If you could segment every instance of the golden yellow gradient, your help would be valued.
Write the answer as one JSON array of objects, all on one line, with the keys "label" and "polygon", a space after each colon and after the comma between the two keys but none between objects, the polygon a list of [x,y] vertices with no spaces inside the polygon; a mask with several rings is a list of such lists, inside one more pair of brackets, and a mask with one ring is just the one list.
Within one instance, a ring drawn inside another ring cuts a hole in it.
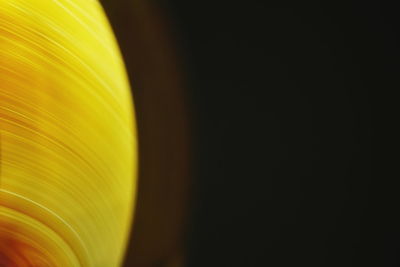
[{"label": "golden yellow gradient", "polygon": [[0,266],[67,267],[71,266],[94,267],[113,267],[121,264],[129,233],[132,210],[135,198],[137,159],[136,135],[131,96],[123,62],[111,30],[100,4],[94,0],[0,0],[0,254]]}]

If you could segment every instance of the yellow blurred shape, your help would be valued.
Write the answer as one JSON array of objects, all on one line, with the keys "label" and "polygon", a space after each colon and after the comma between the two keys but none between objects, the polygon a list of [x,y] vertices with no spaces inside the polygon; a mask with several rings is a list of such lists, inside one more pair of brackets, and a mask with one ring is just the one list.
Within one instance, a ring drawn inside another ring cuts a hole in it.
[{"label": "yellow blurred shape", "polygon": [[135,197],[137,160],[136,135],[131,96],[122,58],[105,15],[99,3],[94,0],[0,0],[0,220],[0,266],[58,266],[63,267],[76,266],[113,267],[121,264],[129,232]]}]

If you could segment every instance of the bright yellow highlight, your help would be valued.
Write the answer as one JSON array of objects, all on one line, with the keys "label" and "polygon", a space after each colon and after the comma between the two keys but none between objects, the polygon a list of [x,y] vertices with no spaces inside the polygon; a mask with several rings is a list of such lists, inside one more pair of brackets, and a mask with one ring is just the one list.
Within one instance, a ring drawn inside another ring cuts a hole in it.
[{"label": "bright yellow highlight", "polygon": [[137,150],[131,95],[121,56],[104,13],[98,2],[94,0],[0,0],[0,254],[0,266],[73,267],[111,267],[120,266],[128,238],[135,193]]}]

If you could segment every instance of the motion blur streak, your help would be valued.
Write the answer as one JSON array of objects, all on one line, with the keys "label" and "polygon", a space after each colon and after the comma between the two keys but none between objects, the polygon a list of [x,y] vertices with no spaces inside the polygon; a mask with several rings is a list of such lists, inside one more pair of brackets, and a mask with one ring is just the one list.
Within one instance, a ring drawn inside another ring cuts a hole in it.
[{"label": "motion blur streak", "polygon": [[137,154],[136,133],[133,108],[129,85],[121,55],[105,15],[99,3],[93,0],[0,0],[0,266],[20,267],[25,266],[57,266],[64,267],[75,266],[112,267],[121,265],[131,225],[136,191]]}]

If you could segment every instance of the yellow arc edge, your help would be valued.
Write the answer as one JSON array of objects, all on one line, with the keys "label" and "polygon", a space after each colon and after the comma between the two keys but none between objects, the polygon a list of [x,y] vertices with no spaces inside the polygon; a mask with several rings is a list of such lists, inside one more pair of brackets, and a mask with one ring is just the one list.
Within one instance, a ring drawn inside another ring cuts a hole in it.
[{"label": "yellow arc edge", "polygon": [[129,237],[136,197],[137,166],[138,162],[136,124],[131,93],[123,61],[116,41],[102,7],[97,0],[0,0],[0,266],[25,267],[33,266],[50,267],[116,267],[121,265]]}]

